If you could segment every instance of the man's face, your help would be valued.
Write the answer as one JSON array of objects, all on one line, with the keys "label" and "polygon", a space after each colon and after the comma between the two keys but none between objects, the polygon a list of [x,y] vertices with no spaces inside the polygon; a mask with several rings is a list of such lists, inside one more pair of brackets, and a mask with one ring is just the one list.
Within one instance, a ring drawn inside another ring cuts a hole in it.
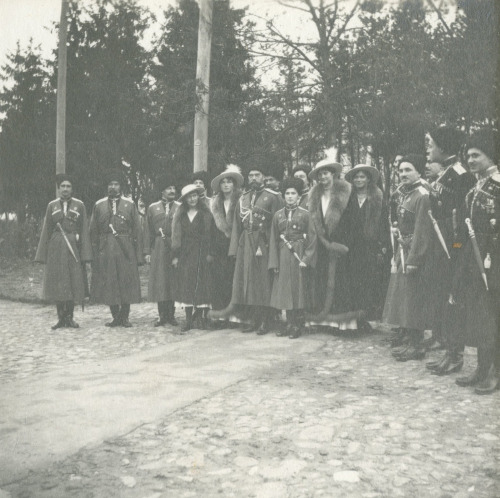
[{"label": "man's face", "polygon": [[317,179],[319,184],[327,188],[332,186],[333,184],[334,175],[332,171],[328,169],[322,169],[324,170],[320,170],[317,174]]},{"label": "man's face", "polygon": [[119,182],[117,181],[111,181],[108,185],[108,195],[113,196],[117,196],[119,195],[121,191],[121,187]]},{"label": "man's face", "polygon": [[296,178],[302,180],[304,184],[304,187],[307,188],[309,187],[309,183],[307,175],[305,172],[306,171],[299,170],[294,173],[294,178]]},{"label": "man's face", "polygon": [[405,185],[410,185],[417,181],[421,176],[420,174],[411,163],[407,162],[401,162],[399,169],[399,175],[401,183]]},{"label": "man's face", "polygon": [[232,193],[234,189],[234,182],[232,178],[226,177],[221,180],[219,184],[220,189],[222,193],[227,194]]},{"label": "man's face", "polygon": [[72,184],[68,181],[66,180],[61,183],[59,187],[60,197],[63,199],[68,199],[71,197],[72,193]]},{"label": "man's face", "polygon": [[274,190],[278,190],[279,188],[279,182],[275,177],[271,176],[267,176],[266,178],[265,176],[264,183],[265,187]]},{"label": "man's face", "polygon": [[494,165],[494,162],[485,154],[479,149],[475,148],[470,148],[467,152],[467,162],[469,166],[471,173],[480,175],[484,173],[487,169]]},{"label": "man's face", "polygon": [[291,206],[296,205],[298,201],[299,195],[296,189],[294,188],[288,188],[285,192],[284,194],[285,202],[287,206]]},{"label": "man's face", "polygon": [[437,162],[428,162],[426,165],[426,176],[427,180],[433,180],[437,179],[440,174],[442,170],[442,166],[441,163]]},{"label": "man's face", "polygon": [[428,163],[435,162],[443,162],[446,158],[446,156],[442,150],[435,142],[431,136],[428,133],[426,136],[426,154]]},{"label": "man's face", "polygon": [[256,170],[251,170],[248,175],[248,180],[250,188],[254,189],[254,190],[262,186],[264,182],[264,176],[260,171]]},{"label": "man's face", "polygon": [[193,183],[196,187],[201,188],[205,190],[205,186],[203,180],[199,179],[195,179]]},{"label": "man's face", "polygon": [[177,195],[176,188],[175,186],[167,186],[162,192],[162,198],[168,202],[174,201]]}]

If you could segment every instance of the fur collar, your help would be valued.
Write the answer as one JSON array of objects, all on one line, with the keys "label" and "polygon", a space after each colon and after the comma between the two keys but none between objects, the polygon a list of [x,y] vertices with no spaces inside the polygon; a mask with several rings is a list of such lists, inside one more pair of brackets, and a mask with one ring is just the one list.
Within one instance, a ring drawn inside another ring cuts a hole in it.
[{"label": "fur collar", "polygon": [[309,197],[309,204],[308,208],[316,230],[318,235],[323,241],[327,240],[331,240],[343,212],[346,208],[350,197],[352,187],[350,183],[341,179],[334,179],[332,188],[330,201],[324,218],[325,222],[323,226],[321,211],[321,197],[323,190],[322,185],[316,185],[310,190]]},{"label": "fur collar", "polygon": [[225,214],[224,203],[224,195],[220,193],[213,197],[212,204],[212,212],[217,229],[225,234],[227,238],[231,237],[234,214],[238,200],[241,194],[240,189],[235,189],[230,198],[229,211]]}]

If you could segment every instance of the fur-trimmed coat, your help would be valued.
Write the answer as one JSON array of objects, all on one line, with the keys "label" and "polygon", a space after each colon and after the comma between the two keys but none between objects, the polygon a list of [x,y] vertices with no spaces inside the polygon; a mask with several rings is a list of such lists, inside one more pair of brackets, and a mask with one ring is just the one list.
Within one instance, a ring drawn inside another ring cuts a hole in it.
[{"label": "fur-trimmed coat", "polygon": [[[340,289],[346,277],[346,254],[348,250],[346,243],[348,225],[344,216],[350,197],[352,188],[350,183],[341,179],[334,179],[329,204],[323,216],[321,197],[324,189],[321,185],[315,185],[311,190],[309,196],[309,212],[318,238],[317,257],[314,279],[314,294],[313,299],[315,312],[323,314],[335,313],[344,310],[347,305],[347,297],[341,292],[345,289]],[[342,299],[336,299],[337,293]]]},{"label": "fur-trimmed coat", "polygon": [[210,304],[212,291],[211,286],[212,245],[211,240],[213,217],[205,202],[198,202],[198,211],[191,222],[188,217],[186,203],[182,204],[177,208],[173,218],[172,229],[172,258],[178,258],[177,268],[174,272],[174,297],[177,302],[193,306]]},{"label": "fur-trimmed coat", "polygon": [[231,300],[235,262],[235,258],[228,255],[233,223],[236,209],[241,193],[240,189],[235,189],[230,198],[229,208],[226,213],[224,202],[224,195],[221,193],[216,194],[212,199],[211,209],[214,220],[212,227],[212,252],[214,259],[212,276],[213,288],[212,309],[219,310],[226,308],[229,304]]}]

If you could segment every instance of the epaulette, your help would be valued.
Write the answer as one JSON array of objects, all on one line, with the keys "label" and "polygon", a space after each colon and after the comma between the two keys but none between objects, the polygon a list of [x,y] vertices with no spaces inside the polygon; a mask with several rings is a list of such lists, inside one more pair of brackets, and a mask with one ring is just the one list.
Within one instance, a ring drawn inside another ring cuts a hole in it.
[{"label": "epaulette", "polygon": [[72,197],[72,201],[73,200],[75,201],[84,204],[82,203],[84,202],[79,199]]},{"label": "epaulette", "polygon": [[158,204],[161,203],[161,200],[159,200],[150,204],[150,207]]},{"label": "epaulette", "polygon": [[180,206],[182,203],[176,200],[174,202],[175,205]]},{"label": "epaulette", "polygon": [[498,183],[500,183],[500,172],[496,172],[498,173],[494,173],[491,177],[492,180]]},{"label": "epaulette", "polygon": [[308,213],[310,212],[306,209],[300,206],[298,206],[298,209],[306,212]]},{"label": "epaulette", "polygon": [[57,198],[53,200],[48,203],[51,204],[56,202],[59,202],[60,200],[60,198]]},{"label": "epaulette", "polygon": [[467,170],[458,162],[452,166],[452,169],[459,175],[461,175],[467,172]]},{"label": "epaulette", "polygon": [[268,188],[264,188],[264,190],[268,192],[276,195],[280,195],[280,193],[271,189]]},{"label": "epaulette", "polygon": [[127,197],[122,196],[121,195],[120,200],[128,201],[127,202],[133,203],[133,200],[131,198],[127,198]]},{"label": "epaulette", "polygon": [[429,195],[429,190],[427,190],[424,186],[420,185],[422,186],[417,187],[417,189],[421,194],[425,195]]},{"label": "epaulette", "polygon": [[96,200],[96,205],[97,205],[108,200],[108,197],[105,197],[101,199],[97,201]]}]

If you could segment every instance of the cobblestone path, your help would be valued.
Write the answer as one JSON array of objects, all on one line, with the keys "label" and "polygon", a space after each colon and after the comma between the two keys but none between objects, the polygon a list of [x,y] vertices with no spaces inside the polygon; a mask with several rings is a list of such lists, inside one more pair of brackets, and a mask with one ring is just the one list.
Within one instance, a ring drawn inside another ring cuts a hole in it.
[{"label": "cobblestone path", "polygon": [[[255,341],[268,340],[270,358],[266,365],[243,379],[127,433],[116,435],[99,444],[83,448],[59,461],[40,466],[18,480],[1,484],[0,497],[120,497],[127,498],[196,497],[374,497],[499,497],[499,394],[482,397],[455,385],[454,376],[439,378],[429,375],[423,362],[397,363],[382,340],[386,331],[382,329],[367,336],[312,334],[297,341],[316,341],[313,351],[282,361],[274,361],[272,353],[286,338],[250,336]],[[106,329],[102,325],[105,308],[91,307],[77,319],[86,328],[51,332],[48,326],[53,320],[53,308],[0,302],[0,327],[1,383],[33,379],[67,365],[111,358],[127,358],[133,353],[161,347],[169,342],[187,339],[153,327],[154,306],[144,304],[133,307],[132,321],[142,324],[132,329]],[[234,338],[235,331],[193,331],[189,337],[224,342],[224,338]],[[467,350],[465,374],[475,367],[473,350]]]}]

